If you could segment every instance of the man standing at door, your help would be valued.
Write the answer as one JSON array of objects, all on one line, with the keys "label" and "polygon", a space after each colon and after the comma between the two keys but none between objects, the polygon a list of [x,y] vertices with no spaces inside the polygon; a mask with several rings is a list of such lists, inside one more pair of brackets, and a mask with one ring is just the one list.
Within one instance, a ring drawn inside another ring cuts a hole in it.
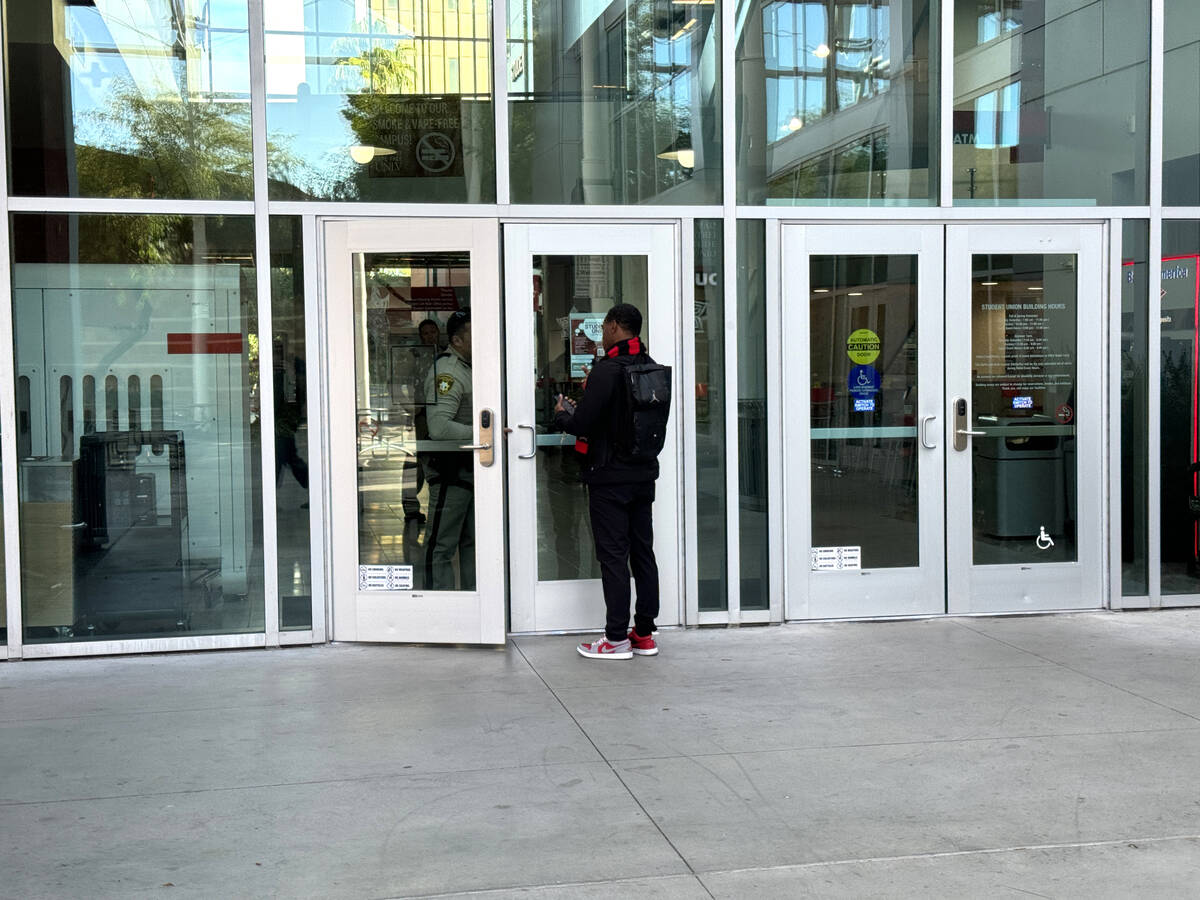
[{"label": "man standing at door", "polygon": [[471,358],[471,332],[469,311],[460,310],[450,316],[447,324],[448,348],[436,357],[425,382],[427,428],[430,440],[447,442],[450,446],[425,456],[426,478],[429,488],[429,517],[426,534],[426,588],[432,590],[456,590],[454,562],[457,553],[460,579],[456,589],[475,590],[474,523],[474,453],[457,449],[458,445],[474,443]]},{"label": "man standing at door", "polygon": [[[590,517],[607,612],[605,634],[600,639],[577,646],[581,656],[599,659],[630,659],[634,654],[650,656],[659,653],[652,631],[659,608],[658,571],[653,551],[652,509],[659,466],[656,458],[631,457],[626,450],[633,445],[633,420],[626,384],[626,368],[651,361],[640,337],[643,315],[631,304],[620,303],[608,311],[602,326],[603,355],[586,378],[584,392],[577,408],[560,394],[555,409],[555,424],[566,432],[577,436],[576,449],[584,454],[580,479],[587,485]],[[630,631],[630,564],[637,592],[634,626]]]}]

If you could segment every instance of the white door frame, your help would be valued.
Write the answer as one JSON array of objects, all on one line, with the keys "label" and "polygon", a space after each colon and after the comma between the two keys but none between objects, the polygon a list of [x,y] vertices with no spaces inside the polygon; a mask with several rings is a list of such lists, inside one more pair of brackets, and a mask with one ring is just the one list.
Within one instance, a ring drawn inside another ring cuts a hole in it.
[{"label": "white door frame", "polygon": [[532,449],[529,426],[535,424],[533,362],[536,358],[531,299],[531,262],[533,255],[647,255],[650,309],[644,312],[648,323],[650,352],[659,363],[673,366],[675,384],[671,428],[659,458],[660,472],[654,509],[655,553],[659,569],[660,599],[659,625],[674,625],[683,622],[683,497],[679,448],[683,446],[681,404],[690,400],[689,386],[680,381],[684,371],[679,322],[678,224],[506,223],[504,229],[507,389],[506,421],[512,452],[509,456],[510,614],[512,632],[582,631],[604,626],[604,608],[600,580],[538,581],[535,464],[527,455]]},{"label": "white door frame", "polygon": [[972,565],[972,455],[969,441],[965,451],[947,450],[947,536],[948,611],[953,614],[1093,609],[1104,606],[1103,502],[1106,482],[1103,473],[1105,435],[1103,322],[1107,319],[1106,267],[1103,224],[1038,224],[1029,225],[997,224],[950,225],[947,229],[946,400],[947,443],[952,440],[954,399],[971,397],[971,258],[974,253],[1025,254],[1076,254],[1077,313],[1075,407],[1077,561],[1070,563],[1047,563],[1028,565]]},{"label": "white door frame", "polygon": [[[324,289],[326,293],[329,396],[328,436],[331,495],[332,640],[361,641],[499,644],[505,643],[505,601],[503,503],[504,446],[498,421],[502,412],[498,219],[410,219],[323,220]],[[491,409],[495,423],[494,464],[486,468],[475,457],[476,591],[360,591],[358,582],[357,433],[353,304],[341,299],[353,297],[352,253],[398,251],[469,251],[471,263],[473,397],[477,431],[480,410]]]},{"label": "white door frame", "polygon": [[[782,471],[785,512],[784,539],[789,579],[784,618],[795,619],[927,615],[945,612],[944,551],[944,452],[942,405],[943,227],[923,224],[805,225],[785,223],[782,228],[782,335],[788,339],[789,350],[782,354],[782,393],[791,400],[782,422],[784,454]],[[918,402],[911,431],[919,461],[918,480],[919,564],[913,567],[814,572],[810,554],[812,539],[811,420],[810,411],[810,258],[814,255],[860,256],[889,255],[917,256]]]}]

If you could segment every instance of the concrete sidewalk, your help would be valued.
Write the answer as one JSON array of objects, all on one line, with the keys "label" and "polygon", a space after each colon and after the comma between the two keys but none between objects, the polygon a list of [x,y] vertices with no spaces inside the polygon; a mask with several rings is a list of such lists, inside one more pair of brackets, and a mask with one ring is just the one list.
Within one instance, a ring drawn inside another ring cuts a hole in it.
[{"label": "concrete sidewalk", "polygon": [[505,651],[362,645],[94,660],[25,662],[0,666],[0,897],[402,897],[484,891],[488,897],[578,898],[911,897],[1200,897],[1200,610],[663,632],[661,656],[622,662],[583,661],[571,637],[515,638]]}]

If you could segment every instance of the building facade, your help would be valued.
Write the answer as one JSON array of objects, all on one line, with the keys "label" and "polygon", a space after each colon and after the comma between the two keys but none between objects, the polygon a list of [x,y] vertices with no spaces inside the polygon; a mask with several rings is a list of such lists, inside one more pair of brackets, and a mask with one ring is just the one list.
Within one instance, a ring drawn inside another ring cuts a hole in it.
[{"label": "building facade", "polygon": [[654,516],[667,625],[1200,605],[1200,7],[1191,0],[99,0],[3,3],[5,205],[0,343],[12,346],[12,365],[0,366],[0,444],[4,572],[0,627],[9,658],[362,641],[502,644],[507,633],[587,630],[600,625],[602,606],[574,440],[553,428],[554,397],[581,392],[606,309],[622,300],[643,308],[650,352],[675,368],[674,411]]}]

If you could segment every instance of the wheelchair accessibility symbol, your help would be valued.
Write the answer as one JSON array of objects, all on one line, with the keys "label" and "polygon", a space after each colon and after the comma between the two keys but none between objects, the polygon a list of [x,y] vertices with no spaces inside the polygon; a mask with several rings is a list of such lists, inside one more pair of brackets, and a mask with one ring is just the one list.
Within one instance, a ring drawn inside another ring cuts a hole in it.
[{"label": "wheelchair accessibility symbol", "polygon": [[1046,550],[1054,546],[1054,541],[1046,532],[1044,525],[1040,527],[1040,532],[1036,539],[1036,544],[1039,550]]}]

